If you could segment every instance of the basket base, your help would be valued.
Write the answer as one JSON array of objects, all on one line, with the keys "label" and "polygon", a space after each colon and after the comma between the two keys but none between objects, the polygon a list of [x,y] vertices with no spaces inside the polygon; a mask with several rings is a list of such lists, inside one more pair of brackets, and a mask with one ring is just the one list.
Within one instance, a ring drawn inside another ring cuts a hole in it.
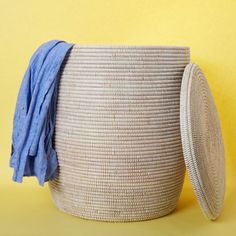
[{"label": "basket base", "polygon": [[50,188],[53,199],[53,201],[57,208],[64,213],[74,216],[79,217],[83,219],[90,220],[108,222],[136,222],[149,220],[153,220],[167,215],[171,213],[176,209],[178,200],[172,201],[172,204],[168,204],[168,206],[160,211],[156,212],[149,212],[147,211],[143,213],[137,214],[136,212],[127,214],[127,212],[118,215],[117,212],[111,210],[108,214],[108,212],[102,214],[98,211],[94,210],[94,212],[84,210],[80,209],[77,207],[73,206],[64,200],[60,198],[57,194],[54,194],[52,189]]}]

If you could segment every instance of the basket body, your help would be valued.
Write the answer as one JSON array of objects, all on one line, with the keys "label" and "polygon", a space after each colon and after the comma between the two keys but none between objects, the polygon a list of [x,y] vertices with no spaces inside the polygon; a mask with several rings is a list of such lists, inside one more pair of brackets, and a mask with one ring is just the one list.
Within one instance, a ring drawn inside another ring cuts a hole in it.
[{"label": "basket body", "polygon": [[184,69],[189,62],[189,49],[184,47],[156,47],[134,46],[89,46],[75,45],[68,55],[62,67],[58,98],[56,123],[54,140],[59,162],[59,176],[54,180],[49,182],[50,189],[55,203],[60,210],[83,218],[108,221],[135,221],[153,219],[167,214],[175,209],[183,184],[185,169],[181,143],[179,112],[181,82]]}]

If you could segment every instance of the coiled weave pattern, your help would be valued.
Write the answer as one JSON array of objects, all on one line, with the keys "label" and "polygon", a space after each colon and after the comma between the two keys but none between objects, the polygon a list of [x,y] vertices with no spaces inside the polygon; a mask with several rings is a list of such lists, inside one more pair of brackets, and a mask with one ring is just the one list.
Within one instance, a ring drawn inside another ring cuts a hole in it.
[{"label": "coiled weave pattern", "polygon": [[131,46],[91,46],[75,45],[66,58],[61,71],[61,79],[59,88],[55,134],[55,145],[59,162],[59,174],[57,178],[49,183],[54,201],[58,208],[65,212],[85,218],[108,221],[136,221],[156,218],[167,214],[175,209],[182,188],[185,171],[185,166],[182,151],[180,131],[180,91],[182,75],[185,67],[189,62],[189,49],[185,47]]}]

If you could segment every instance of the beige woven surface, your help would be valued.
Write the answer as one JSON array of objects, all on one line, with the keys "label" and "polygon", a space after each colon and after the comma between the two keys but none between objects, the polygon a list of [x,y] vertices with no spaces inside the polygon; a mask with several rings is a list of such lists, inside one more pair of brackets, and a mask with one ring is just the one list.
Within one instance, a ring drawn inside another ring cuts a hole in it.
[{"label": "beige woven surface", "polygon": [[108,221],[134,221],[152,219],[168,214],[175,209],[182,187],[185,169],[181,143],[179,113],[180,93],[181,81],[184,69],[189,62],[189,49],[184,47],[175,47],[89,46],[75,45],[68,56],[62,68],[58,102],[55,135],[55,147],[58,155],[60,171],[58,178],[49,183],[53,198],[58,208],[65,212],[85,218]]},{"label": "beige woven surface", "polygon": [[223,206],[225,187],[225,171],[224,148],[219,119],[212,95],[206,79],[200,68],[195,64],[189,64],[185,70],[182,83],[181,96],[181,130],[184,156],[188,172],[196,195],[203,212],[207,218],[214,220],[219,216]]}]

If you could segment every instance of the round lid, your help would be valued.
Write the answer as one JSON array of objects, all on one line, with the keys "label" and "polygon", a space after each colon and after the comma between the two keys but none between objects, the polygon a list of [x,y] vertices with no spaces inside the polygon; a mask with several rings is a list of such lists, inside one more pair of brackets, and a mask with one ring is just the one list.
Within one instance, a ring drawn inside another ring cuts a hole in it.
[{"label": "round lid", "polygon": [[219,119],[212,95],[206,79],[200,68],[195,64],[188,64],[185,69],[183,76],[181,89],[180,108],[181,137],[182,141],[183,151],[186,167],[198,201],[205,216],[212,220],[216,219],[219,215],[222,209],[225,189],[225,172],[224,149],[223,141]]}]

